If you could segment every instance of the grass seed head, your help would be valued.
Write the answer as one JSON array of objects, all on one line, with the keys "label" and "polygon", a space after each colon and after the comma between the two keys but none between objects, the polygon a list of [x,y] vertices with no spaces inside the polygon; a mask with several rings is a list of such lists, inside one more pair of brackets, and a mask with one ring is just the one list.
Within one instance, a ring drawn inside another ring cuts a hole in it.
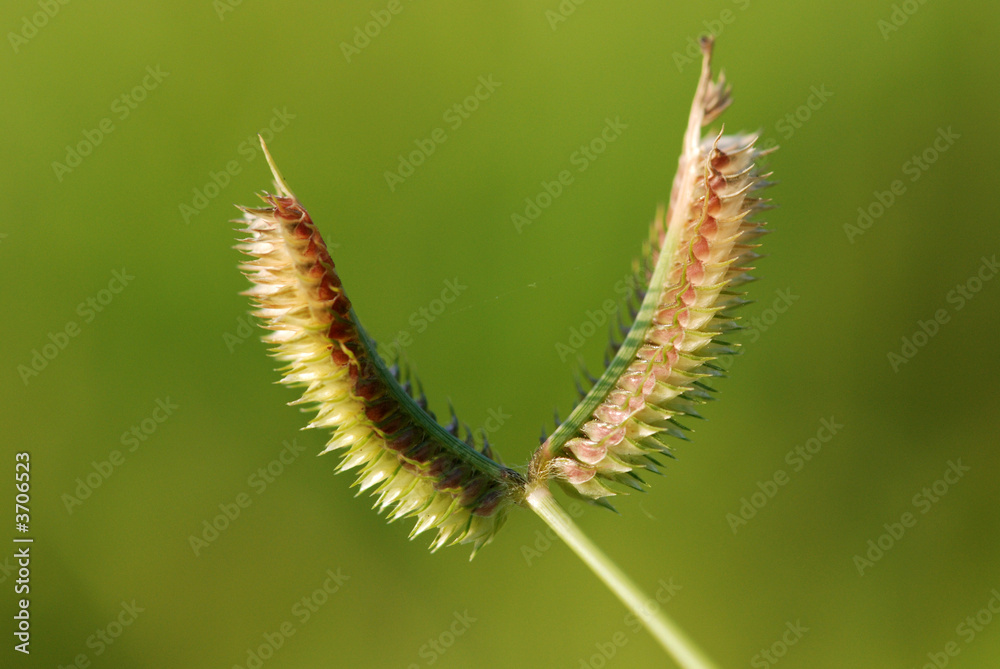
[{"label": "grass seed head", "polygon": [[719,116],[732,101],[723,74],[713,81],[711,71],[711,39],[702,40],[704,61],[667,210],[659,209],[652,223],[646,259],[636,265],[645,291],[634,320],[606,370],[571,414],[535,453],[529,476],[534,486],[552,477],[573,494],[598,500],[629,488],[642,488],[635,470],[656,470],[655,454],[671,455],[665,437],[684,437],[679,418],[700,416],[696,408],[707,396],[702,380],[722,373],[711,363],[717,356],[733,353],[735,347],[720,338],[738,328],[731,311],[745,302],[736,287],[748,281],[763,224],[752,217],[766,205],[756,194],[765,184],[756,164],[764,152],[755,148],[756,135],[702,135],[702,128]]},{"label": "grass seed head", "polygon": [[359,493],[370,490],[376,497],[375,507],[388,513],[389,521],[411,516],[417,518],[411,537],[430,529],[438,530],[431,550],[452,543],[473,543],[473,553],[490,541],[503,522],[510,505],[520,500],[524,478],[449,434],[400,385],[399,371],[388,370],[359,323],[320,232],[275,167],[265,145],[264,150],[274,173],[278,194],[263,194],[264,207],[243,209],[246,238],[237,247],[253,259],[240,266],[253,285],[246,293],[254,303],[273,356],[284,363],[282,383],[305,388],[302,397],[292,404],[304,404],[317,412],[307,427],[333,430],[324,453],[338,451],[341,455],[338,471],[356,470]]}]

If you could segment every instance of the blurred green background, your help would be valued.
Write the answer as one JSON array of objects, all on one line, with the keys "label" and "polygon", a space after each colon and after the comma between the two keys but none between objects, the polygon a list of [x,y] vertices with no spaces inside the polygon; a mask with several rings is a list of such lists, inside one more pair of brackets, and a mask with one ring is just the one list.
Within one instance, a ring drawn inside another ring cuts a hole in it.
[{"label": "blurred green background", "polygon": [[[521,511],[470,565],[466,546],[427,553],[428,536],[407,542],[408,522],[387,526],[318,453],[326,435],[306,431],[257,334],[248,329],[231,217],[272,182],[253,136],[266,127],[276,161],[327,237],[356,309],[380,342],[401,341],[440,416],[451,399],[461,419],[478,428],[497,415],[491,440],[508,463],[525,464],[554,408],[570,409],[575,358],[559,353],[628,272],[656,205],[667,197],[699,68],[690,47],[703,31],[718,33],[716,61],[734,84],[735,104],[723,118],[729,130],[756,129],[783,146],[768,162],[780,182],[750,307],[746,349],[696,433],[647,494],[620,501],[620,516],[587,507],[577,521],[724,667],[919,667],[935,660],[957,667],[993,667],[1000,661],[1000,598],[997,427],[998,281],[988,267],[997,254],[997,6],[985,3],[599,2],[248,2],[99,3],[9,0],[2,5],[0,141],[6,202],[0,233],[3,363],[4,480],[13,481],[14,452],[30,451],[32,467],[31,657],[3,649],[4,666],[177,667],[663,667],[666,656],[567,548],[544,537],[542,522]],[[575,178],[529,226],[511,222],[564,168]],[[438,128],[445,138],[402,183],[385,179]],[[593,161],[576,152],[599,136],[608,118],[626,127]],[[7,550],[0,576],[8,633],[14,609],[12,561]],[[227,508],[237,518],[197,551],[190,541]],[[578,351],[597,370],[606,340],[602,326]],[[824,419],[841,427],[807,462],[794,451],[816,445]],[[453,305],[425,319],[450,280],[464,286]],[[13,484],[6,483],[3,516],[13,538]]]}]

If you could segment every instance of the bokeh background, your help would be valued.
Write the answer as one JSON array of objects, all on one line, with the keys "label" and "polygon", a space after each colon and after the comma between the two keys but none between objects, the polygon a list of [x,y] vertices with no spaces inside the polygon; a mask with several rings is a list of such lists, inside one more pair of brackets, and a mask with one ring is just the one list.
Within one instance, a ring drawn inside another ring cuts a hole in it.
[{"label": "bokeh background", "polygon": [[[428,554],[426,537],[407,542],[407,522],[387,526],[318,453],[325,435],[298,431],[304,422],[249,325],[231,217],[271,181],[253,137],[264,129],[279,165],[326,235],[362,322],[380,342],[401,341],[439,416],[451,401],[464,422],[483,428],[508,463],[525,464],[554,408],[570,409],[576,353],[599,370],[605,333],[571,341],[628,272],[657,203],[667,197],[698,70],[693,41],[703,32],[718,34],[716,58],[736,89],[727,128],[756,130],[783,147],[768,162],[780,182],[748,318],[746,345],[694,435],[647,493],[620,501],[620,515],[580,508],[578,522],[723,666],[842,667],[995,666],[1000,661],[998,375],[997,191],[997,6],[987,3],[597,2],[277,2],[68,3],[9,0],[0,7],[0,119],[5,211],[0,227],[3,453],[4,535],[13,538],[13,453],[32,454],[31,657],[11,651],[14,576],[9,548],[3,550],[4,666],[180,667],[663,667],[669,661],[568,549],[546,538],[540,521],[521,511],[471,564],[466,546]],[[564,169],[575,179],[527,226],[511,222]],[[385,177],[439,128],[445,138],[408,177],[390,185]],[[579,157],[610,119],[625,126],[593,161]],[[814,447],[824,419],[840,427],[806,462],[794,449]],[[450,281],[463,286],[452,304],[426,319]],[[204,530],[225,509],[241,511],[217,536]],[[887,534],[908,513],[913,521],[897,539]]]}]

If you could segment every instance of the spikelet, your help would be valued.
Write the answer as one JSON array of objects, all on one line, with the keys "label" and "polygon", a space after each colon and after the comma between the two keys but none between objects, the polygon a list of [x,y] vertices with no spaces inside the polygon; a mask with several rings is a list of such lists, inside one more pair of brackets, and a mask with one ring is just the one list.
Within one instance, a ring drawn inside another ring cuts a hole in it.
[{"label": "spikelet", "polygon": [[596,501],[625,490],[622,486],[643,489],[635,469],[656,470],[655,453],[670,455],[667,437],[685,438],[678,416],[700,417],[695,406],[708,399],[703,379],[721,374],[710,361],[737,349],[718,338],[738,328],[730,311],[745,302],[734,289],[750,280],[749,265],[756,257],[754,240],[762,234],[762,223],[750,220],[754,213],[767,207],[753,192],[766,185],[755,163],[764,152],[754,148],[755,135],[718,135],[702,138],[701,133],[731,102],[724,76],[711,80],[711,39],[702,39],[704,62],[667,211],[659,210],[652,224],[647,262],[639,268],[646,290],[632,325],[607,368],[571,414],[535,453],[529,472],[529,488],[553,478],[571,493]]},{"label": "spikelet", "polygon": [[334,430],[324,453],[336,450],[343,454],[337,471],[357,469],[359,493],[369,489],[377,496],[376,509],[389,511],[388,518],[417,517],[411,538],[430,528],[438,529],[431,550],[453,543],[473,543],[473,554],[490,541],[504,521],[508,509],[523,498],[524,477],[458,439],[435,421],[399,383],[398,372],[390,371],[376,353],[375,346],[360,325],[318,229],[280,175],[262,139],[262,146],[276,181],[278,194],[262,194],[266,207],[242,209],[247,237],[237,247],[254,259],[240,266],[254,286],[243,294],[249,295],[270,334],[264,338],[276,358],[285,362],[282,383],[306,388],[301,398],[291,404],[303,404],[319,411],[308,427]]}]

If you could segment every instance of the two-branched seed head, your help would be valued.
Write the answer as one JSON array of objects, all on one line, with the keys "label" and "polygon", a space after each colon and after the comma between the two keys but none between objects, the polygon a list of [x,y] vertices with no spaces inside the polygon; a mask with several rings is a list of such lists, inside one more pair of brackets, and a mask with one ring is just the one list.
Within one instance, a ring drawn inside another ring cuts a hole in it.
[{"label": "two-branched seed head", "polygon": [[278,193],[264,195],[265,208],[243,208],[247,237],[238,247],[254,258],[241,267],[254,285],[249,291],[275,357],[285,362],[283,383],[306,387],[298,401],[318,411],[310,426],[334,430],[325,452],[338,450],[343,454],[338,470],[360,469],[356,483],[362,491],[372,489],[378,510],[390,509],[388,518],[417,517],[411,537],[433,527],[439,530],[431,549],[450,543],[473,543],[475,552],[492,539],[512,505],[521,505],[530,492],[554,479],[570,492],[598,502],[628,487],[643,489],[635,469],[656,470],[655,453],[670,454],[667,437],[684,437],[676,416],[698,416],[695,406],[709,397],[702,379],[720,374],[710,361],[737,349],[718,338],[738,328],[729,310],[744,303],[736,289],[747,280],[761,223],[749,219],[766,205],[752,193],[765,185],[755,163],[763,152],[754,148],[754,137],[743,135],[702,137],[701,130],[726,108],[731,101],[723,77],[713,82],[710,69],[711,40],[704,40],[704,62],[667,211],[654,218],[646,261],[638,270],[638,283],[644,290],[635,318],[608,367],[570,415],[533,455],[527,478],[494,460],[488,450],[457,439],[457,433],[438,424],[422,399],[416,400],[396,367],[388,368],[356,317],[321,235],[264,150],[275,177]]}]

